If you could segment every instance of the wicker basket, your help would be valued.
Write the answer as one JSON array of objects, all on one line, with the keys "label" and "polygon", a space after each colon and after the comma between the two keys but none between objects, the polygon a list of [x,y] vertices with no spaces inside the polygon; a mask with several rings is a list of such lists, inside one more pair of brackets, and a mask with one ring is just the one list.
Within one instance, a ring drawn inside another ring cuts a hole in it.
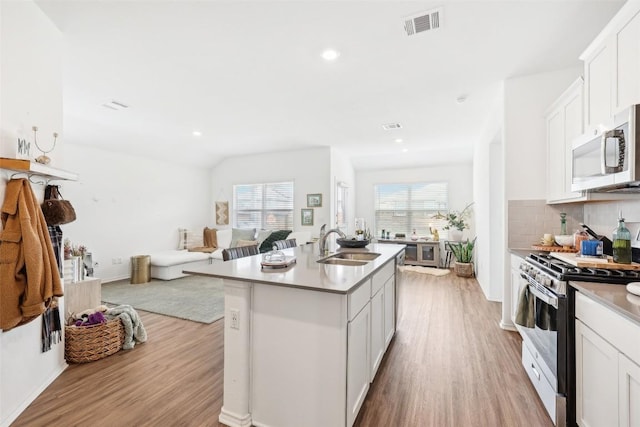
[{"label": "wicker basket", "polygon": [[458,277],[473,277],[474,274],[473,263],[465,263],[455,262],[454,265],[454,271]]},{"label": "wicker basket", "polygon": [[117,352],[121,349],[125,338],[124,327],[120,319],[116,318],[100,324],[79,327],[71,326],[65,326],[65,357],[68,362],[77,363],[82,363],[94,361],[101,359]]}]

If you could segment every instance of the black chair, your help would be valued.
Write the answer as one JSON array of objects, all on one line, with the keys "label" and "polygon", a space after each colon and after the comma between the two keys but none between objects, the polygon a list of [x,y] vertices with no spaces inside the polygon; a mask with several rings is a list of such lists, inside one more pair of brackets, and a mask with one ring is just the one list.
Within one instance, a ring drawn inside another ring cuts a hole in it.
[{"label": "black chair", "polygon": [[295,239],[278,240],[273,242],[273,249],[275,250],[279,250],[289,248],[297,247],[296,239],[294,238]]},{"label": "black chair", "polygon": [[224,248],[222,252],[223,260],[226,261],[239,258],[255,255],[259,253],[257,245],[252,245],[250,246],[244,246],[225,249]]}]

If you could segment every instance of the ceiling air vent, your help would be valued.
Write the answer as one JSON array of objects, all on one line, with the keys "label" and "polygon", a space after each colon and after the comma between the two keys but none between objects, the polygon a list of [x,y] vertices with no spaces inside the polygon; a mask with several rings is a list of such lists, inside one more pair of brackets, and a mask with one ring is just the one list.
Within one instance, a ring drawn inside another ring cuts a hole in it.
[{"label": "ceiling air vent", "polygon": [[407,35],[412,36],[423,32],[436,30],[441,28],[442,8],[438,8],[425,12],[423,12],[410,16],[404,18],[404,28]]},{"label": "ceiling air vent", "polygon": [[389,123],[387,124],[383,124],[382,126],[384,130],[388,130],[399,129],[401,128],[401,125],[398,123]]},{"label": "ceiling air vent", "polygon": [[129,108],[129,106],[121,102],[113,100],[112,100],[101,105],[103,106],[103,107],[119,111]]}]

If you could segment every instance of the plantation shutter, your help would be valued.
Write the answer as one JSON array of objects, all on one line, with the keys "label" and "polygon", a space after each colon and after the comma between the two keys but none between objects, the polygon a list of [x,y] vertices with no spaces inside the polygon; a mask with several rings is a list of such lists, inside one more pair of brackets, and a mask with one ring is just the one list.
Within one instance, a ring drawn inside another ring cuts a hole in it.
[{"label": "plantation shutter", "polygon": [[293,182],[281,182],[279,183],[245,184],[241,185],[234,185],[234,226],[238,228],[250,228],[275,230],[284,229],[293,230]]}]

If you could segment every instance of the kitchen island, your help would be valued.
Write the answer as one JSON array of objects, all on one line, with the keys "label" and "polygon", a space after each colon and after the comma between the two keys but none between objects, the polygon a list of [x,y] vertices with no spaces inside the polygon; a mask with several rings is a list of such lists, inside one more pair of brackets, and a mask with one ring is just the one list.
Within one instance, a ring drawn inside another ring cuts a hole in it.
[{"label": "kitchen island", "polygon": [[227,426],[352,426],[386,350],[395,332],[396,258],[405,248],[401,245],[371,244],[362,249],[344,249],[337,252],[380,253],[374,260],[346,265],[320,263],[316,244],[283,250],[286,255],[296,257],[296,263],[282,269],[261,268],[262,255],[258,255],[190,269],[184,273],[223,278],[225,293],[224,360],[224,388],[223,405],[219,421]]}]

